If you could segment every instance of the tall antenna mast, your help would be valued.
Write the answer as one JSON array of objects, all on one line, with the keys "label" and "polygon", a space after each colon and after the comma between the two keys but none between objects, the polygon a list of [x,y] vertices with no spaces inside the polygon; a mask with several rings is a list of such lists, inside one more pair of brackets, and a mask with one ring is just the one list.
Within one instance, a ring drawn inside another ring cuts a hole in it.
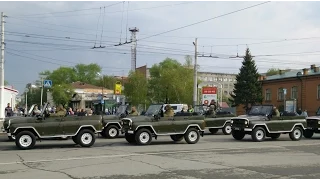
[{"label": "tall antenna mast", "polygon": [[136,66],[136,51],[137,43],[136,36],[136,32],[139,32],[139,29],[135,27],[133,28],[129,28],[129,30],[131,33],[131,40],[132,44],[131,49],[131,71],[135,72]]}]

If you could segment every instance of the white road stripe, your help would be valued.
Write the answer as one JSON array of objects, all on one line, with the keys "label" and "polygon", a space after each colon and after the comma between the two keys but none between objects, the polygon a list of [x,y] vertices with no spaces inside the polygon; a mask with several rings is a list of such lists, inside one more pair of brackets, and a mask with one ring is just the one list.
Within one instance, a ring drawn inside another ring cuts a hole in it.
[{"label": "white road stripe", "polygon": [[[204,152],[213,151],[218,150],[216,151],[227,150],[239,150],[254,149],[273,148],[286,148],[286,146],[257,146],[259,147],[248,147],[230,148],[226,148],[206,149],[194,150],[166,151],[161,152],[145,153],[137,153],[125,154],[113,155],[93,156],[79,157],[69,158],[49,159],[38,160],[24,161],[25,162],[19,161],[3,163],[0,163],[0,165],[10,165],[14,164],[31,163],[51,162],[56,161],[70,161],[77,160],[94,159],[113,158],[125,157],[134,156],[154,155],[169,154],[187,153]],[[302,144],[305,145],[320,145],[320,143],[313,143],[311,144]],[[291,146],[292,145],[287,145],[287,146]]]}]

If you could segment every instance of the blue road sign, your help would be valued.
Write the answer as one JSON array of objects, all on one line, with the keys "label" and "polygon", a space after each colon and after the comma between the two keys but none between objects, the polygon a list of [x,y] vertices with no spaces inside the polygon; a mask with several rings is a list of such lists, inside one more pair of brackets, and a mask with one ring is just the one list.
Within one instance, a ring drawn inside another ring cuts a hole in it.
[{"label": "blue road sign", "polygon": [[45,88],[46,87],[48,88],[52,87],[52,81],[50,80],[44,80],[43,84]]}]

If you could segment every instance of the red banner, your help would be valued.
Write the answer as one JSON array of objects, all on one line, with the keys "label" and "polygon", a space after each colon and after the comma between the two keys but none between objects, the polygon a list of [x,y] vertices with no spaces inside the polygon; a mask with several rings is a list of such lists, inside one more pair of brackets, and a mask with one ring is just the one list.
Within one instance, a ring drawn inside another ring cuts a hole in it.
[{"label": "red banner", "polygon": [[217,94],[217,87],[203,87],[202,90],[202,94]]}]

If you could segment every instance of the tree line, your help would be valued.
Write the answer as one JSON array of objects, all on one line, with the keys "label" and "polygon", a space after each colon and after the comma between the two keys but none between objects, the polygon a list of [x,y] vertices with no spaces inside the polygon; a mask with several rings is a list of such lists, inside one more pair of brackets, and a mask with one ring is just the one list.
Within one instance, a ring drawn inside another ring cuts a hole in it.
[{"label": "tree line", "polygon": [[[138,71],[130,72],[124,84],[124,89],[123,93],[132,105],[148,105],[152,103],[181,103],[192,104],[193,88],[193,64],[191,56],[185,56],[185,63],[180,63],[177,59],[167,58],[162,61],[161,63],[155,64],[149,69],[150,77],[147,77]],[[90,64],[78,64],[73,67],[60,67],[52,71],[47,70],[38,74],[46,79],[49,79],[53,81],[53,86],[48,90],[52,92],[54,102],[57,104],[61,104],[66,105],[70,100],[74,92],[70,83],[78,81],[102,87],[113,90],[117,80],[115,77],[106,75],[98,75],[102,73],[102,68],[98,64],[92,63]],[[228,100],[233,107],[237,106],[241,104],[247,108],[249,104],[262,103],[263,97],[261,83],[258,81],[259,75],[255,62],[252,58],[249,49],[247,49],[240,71],[236,77],[235,89],[230,98],[223,97],[224,100]],[[35,103],[40,105],[40,87],[28,92],[28,102],[32,104]],[[44,88],[44,103],[46,100],[46,93],[48,89]],[[199,79],[197,83],[201,83]]]}]

